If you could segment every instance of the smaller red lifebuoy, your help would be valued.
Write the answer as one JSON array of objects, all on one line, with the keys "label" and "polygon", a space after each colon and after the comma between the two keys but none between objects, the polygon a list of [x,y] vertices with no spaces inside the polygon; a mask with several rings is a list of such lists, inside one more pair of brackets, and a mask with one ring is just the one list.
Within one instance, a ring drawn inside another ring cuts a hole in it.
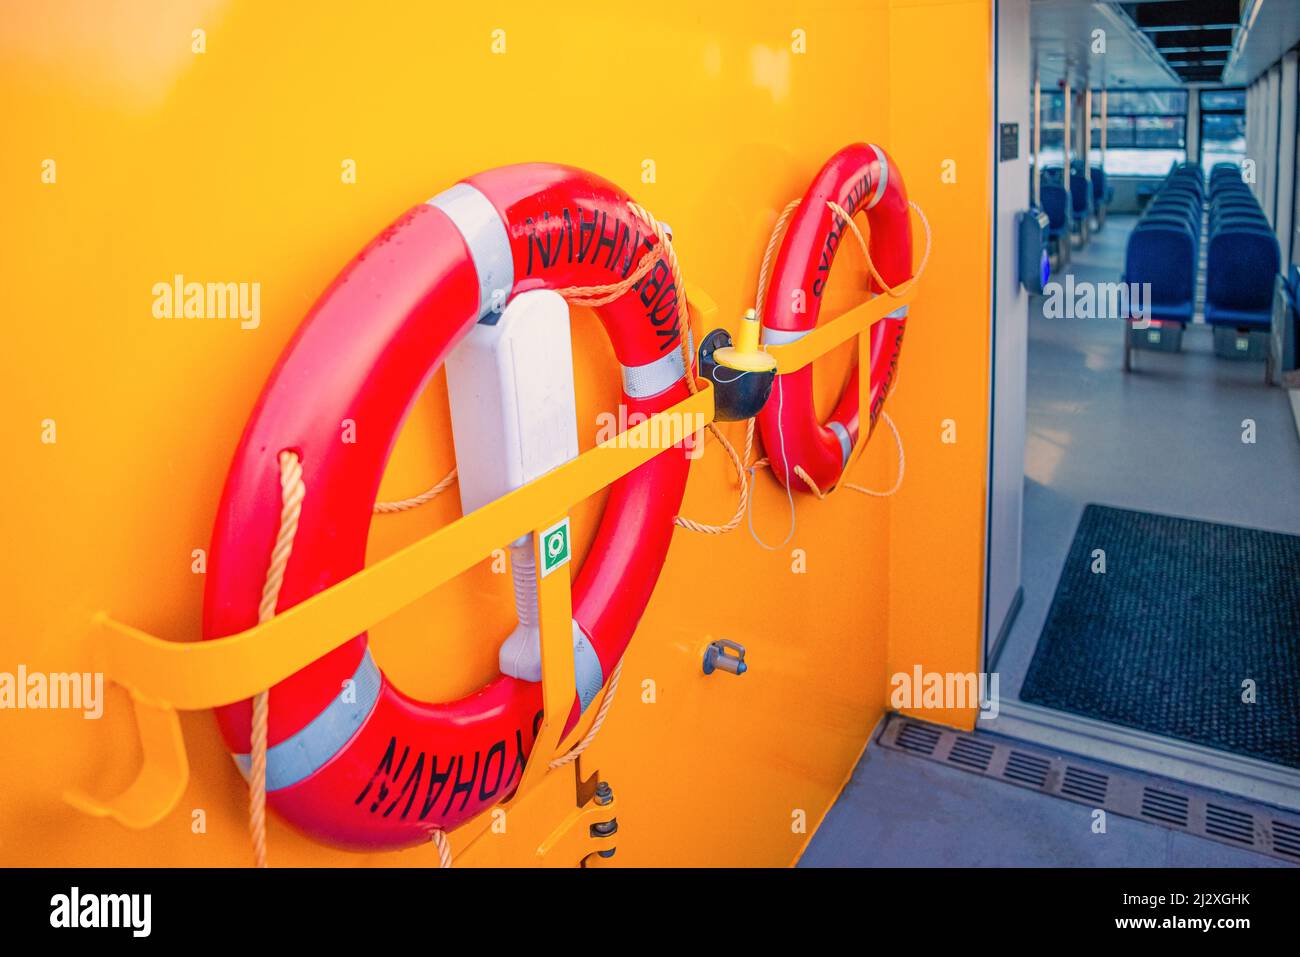
[{"label": "smaller red lifebuoy", "polygon": [[[761,318],[765,345],[793,343],[817,326],[821,302],[835,254],[851,229],[827,204],[833,201],[851,216],[865,210],[870,224],[869,252],[880,279],[893,288],[909,279],[912,273],[912,247],[909,205],[902,176],[886,152],[876,145],[858,143],[841,149],[824,165],[805,194],[780,247]],[[785,485],[808,490],[793,471],[799,466],[821,490],[837,484],[859,437],[859,371],[855,366],[847,386],[825,426],[818,421],[813,402],[813,371],[811,365],[777,377],[772,397],[759,415],[760,429],[773,474]],[[872,328],[868,438],[873,430],[895,374],[908,311],[903,305]],[[886,291],[872,280],[872,296]]]}]

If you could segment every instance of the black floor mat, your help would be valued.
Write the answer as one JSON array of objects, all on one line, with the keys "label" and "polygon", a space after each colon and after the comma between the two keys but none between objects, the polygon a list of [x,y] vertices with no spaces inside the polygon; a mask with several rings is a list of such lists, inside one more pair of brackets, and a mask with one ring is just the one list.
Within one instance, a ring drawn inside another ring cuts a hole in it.
[{"label": "black floor mat", "polygon": [[[1020,696],[1023,701],[1300,769],[1300,537],[1284,534],[1088,504],[1081,519]],[[1255,703],[1246,703],[1247,681],[1254,682]],[[1104,553],[1104,573],[1095,572],[1099,549]]]}]

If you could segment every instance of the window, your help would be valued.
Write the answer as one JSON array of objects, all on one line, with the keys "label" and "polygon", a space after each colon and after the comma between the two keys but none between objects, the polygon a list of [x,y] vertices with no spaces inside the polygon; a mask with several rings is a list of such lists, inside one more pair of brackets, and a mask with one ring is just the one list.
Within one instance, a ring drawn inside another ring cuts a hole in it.
[{"label": "window", "polygon": [[[1109,175],[1165,175],[1175,163],[1186,161],[1186,134],[1187,92],[1171,90],[1109,91],[1107,103],[1105,168]],[[1101,96],[1094,92],[1093,101],[1091,164],[1101,164]]]},{"label": "window", "polygon": [[[1045,92],[1041,92],[1040,107],[1042,127],[1039,154],[1041,164],[1045,167],[1060,167],[1063,161],[1064,111],[1064,94],[1060,92]],[[1031,138],[1033,134],[1032,126],[1033,119],[1031,114]]]},{"label": "window", "polygon": [[1215,164],[1221,162],[1240,162],[1245,154],[1245,90],[1215,90],[1200,92],[1200,162],[1207,171]]}]

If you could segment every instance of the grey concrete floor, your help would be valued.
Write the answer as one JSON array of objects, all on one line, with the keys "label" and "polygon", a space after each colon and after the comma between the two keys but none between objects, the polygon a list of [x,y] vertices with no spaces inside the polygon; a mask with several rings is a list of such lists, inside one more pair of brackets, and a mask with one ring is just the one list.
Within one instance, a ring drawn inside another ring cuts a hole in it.
[{"label": "grey concrete floor", "polygon": [[[1091,502],[1300,534],[1300,442],[1285,391],[1263,385],[1263,365],[1218,359],[1213,354],[1209,328],[1199,324],[1187,329],[1181,354],[1138,353],[1134,373],[1122,372],[1123,325],[1111,319],[1045,319],[1035,302],[1029,324],[1023,604],[997,663],[1003,695],[1016,697],[1051,604],[1060,572],[1084,506]],[[1092,834],[1088,808],[871,745],[805,854],[801,866],[1271,866],[1279,861],[1112,814],[1106,835]],[[1065,267],[1078,281],[1117,282],[1132,217],[1113,217]],[[1244,419],[1255,420],[1255,443],[1241,442]]]}]

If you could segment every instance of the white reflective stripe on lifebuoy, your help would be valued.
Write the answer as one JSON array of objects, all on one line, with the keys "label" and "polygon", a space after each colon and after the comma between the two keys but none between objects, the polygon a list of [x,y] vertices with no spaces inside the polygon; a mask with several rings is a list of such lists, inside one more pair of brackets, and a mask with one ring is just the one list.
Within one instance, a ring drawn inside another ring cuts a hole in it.
[{"label": "white reflective stripe on lifebuoy", "polygon": [[895,319],[906,318],[908,315],[908,306],[905,305],[892,312],[887,314],[884,318],[891,319]]},{"label": "white reflective stripe on lifebuoy", "polygon": [[479,281],[479,321],[491,315],[499,315],[514,285],[514,264],[506,226],[492,202],[478,189],[466,183],[459,183],[428,200],[428,204],[441,210],[452,220],[468,247]]},{"label": "white reflective stripe on lifebuoy", "polygon": [[762,342],[766,345],[785,345],[797,341],[813,330],[810,329],[804,330],[779,330],[764,326],[762,330]]},{"label": "white reflective stripe on lifebuoy", "polygon": [[596,651],[576,620],[572,622],[576,690],[579,698],[581,711],[585,711],[604,685],[603,669]]},{"label": "white reflective stripe on lifebuoy", "polygon": [[[292,786],[312,775],[340,752],[351,739],[369,716],[378,699],[382,678],[368,648],[351,680],[339,694],[335,695],[321,712],[297,733],[267,749],[266,787],[269,792]],[[237,765],[246,778],[250,772],[251,756],[246,754],[232,755]]]},{"label": "white reflective stripe on lifebuoy", "polygon": [[662,356],[646,364],[635,366],[621,366],[624,393],[630,398],[646,398],[660,394],[681,380],[685,374],[685,359],[680,347],[674,347]]},{"label": "white reflective stripe on lifebuoy", "polygon": [[827,427],[834,433],[840,444],[842,455],[842,468],[847,465],[852,449],[852,442],[846,427],[838,421],[831,420],[827,422]]},{"label": "white reflective stripe on lifebuoy", "polygon": [[878,160],[879,176],[875,192],[871,200],[867,205],[867,209],[873,208],[883,196],[887,186],[888,176],[888,161],[884,152],[874,144],[868,144],[876,155]]}]

